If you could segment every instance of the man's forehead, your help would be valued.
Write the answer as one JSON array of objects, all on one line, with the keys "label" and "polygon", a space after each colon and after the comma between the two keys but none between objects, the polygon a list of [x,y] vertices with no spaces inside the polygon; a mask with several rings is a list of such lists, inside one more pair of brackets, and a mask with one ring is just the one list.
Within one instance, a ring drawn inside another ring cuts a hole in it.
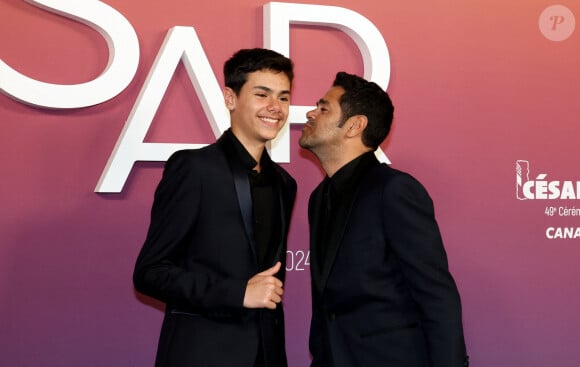
[{"label": "man's forehead", "polygon": [[245,85],[253,89],[269,90],[268,91],[276,90],[278,92],[290,93],[291,83],[285,73],[278,73],[267,70],[264,71],[259,71],[248,73],[247,80]]},{"label": "man's forehead", "polygon": [[263,79],[272,80],[282,80],[290,84],[289,77],[283,72],[276,71],[268,69],[259,70],[248,73],[246,75],[247,80],[265,80]]},{"label": "man's forehead", "polygon": [[327,105],[330,104],[334,103],[338,103],[338,102],[340,98],[345,92],[345,90],[341,87],[339,87],[335,86],[330,89],[319,101],[319,103]]}]

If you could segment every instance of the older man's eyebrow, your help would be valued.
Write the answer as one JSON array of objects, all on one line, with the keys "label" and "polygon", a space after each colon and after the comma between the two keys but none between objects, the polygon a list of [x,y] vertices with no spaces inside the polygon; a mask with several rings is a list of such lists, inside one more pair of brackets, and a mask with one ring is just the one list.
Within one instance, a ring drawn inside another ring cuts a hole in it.
[{"label": "older man's eyebrow", "polygon": [[322,98],[318,100],[316,104],[317,106],[322,105],[328,105],[329,103],[328,101]]}]

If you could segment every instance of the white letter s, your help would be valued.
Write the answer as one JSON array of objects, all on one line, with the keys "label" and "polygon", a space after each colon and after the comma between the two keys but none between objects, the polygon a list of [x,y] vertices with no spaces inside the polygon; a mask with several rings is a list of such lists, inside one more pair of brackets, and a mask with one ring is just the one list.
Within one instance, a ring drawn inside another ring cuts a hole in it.
[{"label": "white letter s", "polygon": [[109,50],[109,59],[108,64],[102,74],[92,81],[73,85],[51,84],[30,78],[20,73],[9,66],[0,59],[0,91],[23,102],[36,106],[63,109],[87,107],[101,103],[113,98],[123,91],[132,80],[137,70],[139,59],[139,44],[137,36],[132,26],[124,16],[108,5],[96,0],[25,0],[30,3],[46,10],[80,22],[98,31],[106,40]]}]

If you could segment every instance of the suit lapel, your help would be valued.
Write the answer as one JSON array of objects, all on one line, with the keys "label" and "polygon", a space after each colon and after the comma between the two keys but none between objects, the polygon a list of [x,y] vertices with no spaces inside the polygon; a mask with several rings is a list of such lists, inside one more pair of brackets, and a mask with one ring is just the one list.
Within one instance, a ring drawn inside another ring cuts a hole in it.
[{"label": "suit lapel", "polygon": [[241,164],[236,164],[236,154],[231,144],[226,136],[227,131],[217,142],[220,145],[224,152],[232,174],[237,198],[244,227],[247,239],[250,246],[255,264],[257,265],[257,258],[256,247],[253,224],[253,208],[251,192],[250,181],[248,173]]},{"label": "suit lapel", "polygon": [[[236,192],[247,236],[251,246],[254,257],[257,260],[257,255],[256,251],[257,245],[255,241],[253,223],[253,208],[250,183],[248,174],[243,168],[233,165],[232,170]],[[274,258],[273,265],[278,261],[285,263],[284,258],[287,254],[283,253],[285,236],[287,232],[288,214],[288,204],[285,199],[284,188],[285,187],[278,174],[276,174],[276,183],[274,189],[274,196],[279,200],[280,222],[280,229],[279,233],[280,237],[277,242],[278,246]]]},{"label": "suit lapel", "polygon": [[[327,282],[344,234],[350,216],[351,210],[356,200],[357,192],[354,196],[352,201],[349,204],[347,208],[343,208],[341,212],[332,213],[336,220],[333,225],[337,230],[332,231],[327,244],[326,255],[321,264],[322,264],[320,278],[318,284],[319,290],[321,291],[325,289]],[[322,195],[318,195],[321,197],[317,200],[322,200]],[[318,244],[319,247],[322,244]]]},{"label": "suit lapel", "polygon": [[[257,245],[254,234],[253,215],[253,206],[250,179],[247,170],[239,164],[236,164],[236,154],[232,146],[226,142],[223,135],[218,141],[226,155],[227,160],[233,177],[236,194],[246,234],[256,266],[257,266]],[[284,259],[286,255],[283,250],[289,221],[288,216],[290,213],[292,202],[288,202],[291,198],[287,196],[286,188],[280,173],[274,170],[276,179],[274,187],[274,197],[277,197],[279,201],[280,215],[281,220],[280,225],[281,227],[277,250],[273,262],[280,261],[285,264]],[[263,159],[270,159],[265,150]]]},{"label": "suit lapel", "polygon": [[287,217],[288,210],[287,207],[288,203],[286,203],[284,191],[285,187],[281,181],[281,178],[277,176],[277,184],[275,188],[276,195],[279,200],[279,204],[281,223],[280,222],[281,229],[279,233],[281,238],[277,242],[278,246],[274,260],[274,265],[278,260],[283,264],[285,264],[284,258],[287,254],[282,253],[284,248],[284,241],[288,229],[286,224],[290,222]]},{"label": "suit lapel", "polygon": [[320,220],[321,216],[320,213],[314,212],[314,208],[320,208],[322,203],[323,196],[321,186],[320,186],[312,193],[312,200],[309,205],[310,219],[310,229],[311,259],[311,274],[313,281],[313,285],[316,290],[321,293],[326,282],[323,276],[322,277],[324,265],[322,262],[326,259],[319,259],[320,249],[321,244],[318,241],[321,224]]},{"label": "suit lapel", "polygon": [[234,184],[243,221],[247,237],[253,254],[253,258],[257,259],[255,238],[253,228],[253,210],[251,192],[249,177],[245,170],[237,165],[231,164],[232,173],[234,178]]},{"label": "suit lapel", "polygon": [[[324,291],[343,238],[350,217],[358,196],[364,183],[366,174],[372,167],[380,164],[372,152],[360,162],[353,175],[357,180],[352,198],[345,206],[331,214],[335,220],[332,225],[334,229],[331,234],[328,240],[325,257],[322,261],[317,263],[322,265],[319,272],[313,276],[315,285],[320,293]],[[317,243],[318,235],[317,231],[320,227],[319,218],[313,218],[313,222],[311,228],[315,230],[311,232],[311,242],[317,246],[321,246],[321,244]],[[314,197],[314,207],[320,208],[323,198],[322,191],[319,186]],[[318,252],[314,250],[312,256],[317,256],[313,255]],[[318,260],[313,257],[313,262]]]}]

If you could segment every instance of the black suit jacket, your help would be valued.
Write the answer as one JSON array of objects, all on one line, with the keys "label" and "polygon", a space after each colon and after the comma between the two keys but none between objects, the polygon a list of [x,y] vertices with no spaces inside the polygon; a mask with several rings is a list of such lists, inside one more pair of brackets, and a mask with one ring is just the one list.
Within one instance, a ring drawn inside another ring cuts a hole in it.
[{"label": "black suit jacket", "polygon": [[390,366],[395,367],[460,367],[467,363],[462,324],[460,298],[454,281],[448,270],[448,265],[439,230],[435,220],[432,201],[422,185],[409,175],[379,163],[373,155],[370,162],[362,173],[351,206],[343,213],[336,213],[333,234],[324,259],[316,258],[320,252],[317,243],[319,223],[314,211],[322,199],[321,186],[315,189],[309,200],[309,219],[311,231],[311,265],[313,310],[310,338],[310,349],[313,357],[312,366],[321,367]]},{"label": "black suit jacket", "polygon": [[[281,304],[274,310],[252,310],[243,308],[243,300],[248,279],[259,272],[253,235],[252,203],[248,173],[238,162],[229,131],[215,143],[201,149],[178,151],[168,160],[161,180],[156,190],[147,237],[136,263],[133,278],[136,290],[167,303],[157,353],[156,366],[253,366],[258,348],[258,340],[263,340],[261,345],[267,367],[286,366],[283,311]],[[282,269],[276,276],[284,281],[284,275],[288,227],[296,192],[296,182],[280,167],[271,161],[274,166],[280,211],[281,235],[273,264],[277,261],[282,261]]]}]

